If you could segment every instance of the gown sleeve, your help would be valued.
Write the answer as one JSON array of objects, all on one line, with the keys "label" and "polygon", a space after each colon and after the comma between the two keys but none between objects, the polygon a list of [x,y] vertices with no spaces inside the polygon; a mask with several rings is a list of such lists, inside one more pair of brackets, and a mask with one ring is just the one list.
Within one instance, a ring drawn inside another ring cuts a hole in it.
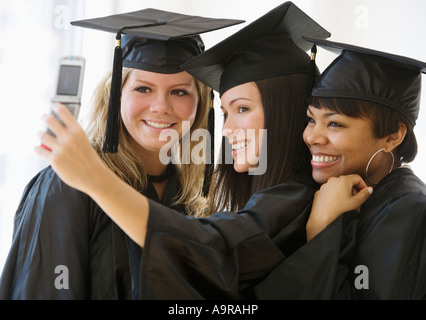
[{"label": "gown sleeve", "polygon": [[257,297],[261,299],[426,299],[426,195],[422,192],[413,192],[390,199],[379,192],[361,211],[361,213],[349,212],[338,218],[318,235],[283,262],[256,288]]},{"label": "gown sleeve", "polygon": [[0,299],[89,299],[90,281],[89,277],[90,271],[89,256],[90,230],[89,197],[65,185],[49,166],[32,179],[26,187],[15,215],[14,227],[12,244],[0,280]]},{"label": "gown sleeve", "polygon": [[298,181],[287,184],[283,184],[263,191],[253,196],[245,208],[237,213],[225,212],[217,213],[207,218],[198,219],[180,214],[153,201],[149,200],[150,212],[141,270],[141,299],[234,299],[247,298],[252,286],[263,278],[286,257],[280,249],[280,243],[292,238],[281,231],[288,226],[295,230],[305,229],[292,224],[305,223],[305,218],[299,219],[301,212],[309,212],[315,188]]}]

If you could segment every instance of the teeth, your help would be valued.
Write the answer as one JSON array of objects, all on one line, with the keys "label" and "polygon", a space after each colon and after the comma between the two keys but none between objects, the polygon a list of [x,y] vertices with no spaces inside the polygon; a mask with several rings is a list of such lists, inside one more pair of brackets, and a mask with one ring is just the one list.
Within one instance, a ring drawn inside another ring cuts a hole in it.
[{"label": "teeth", "polygon": [[237,150],[245,148],[247,145],[247,143],[245,142],[238,142],[240,143],[236,143],[232,145],[232,149],[234,150]]},{"label": "teeth", "polygon": [[157,128],[161,128],[161,129],[170,127],[174,124],[158,123],[149,121],[145,121],[147,124],[153,127]]},{"label": "teeth", "polygon": [[335,156],[317,156],[313,155],[313,157],[312,157],[314,162],[332,162],[337,160],[337,157]]}]

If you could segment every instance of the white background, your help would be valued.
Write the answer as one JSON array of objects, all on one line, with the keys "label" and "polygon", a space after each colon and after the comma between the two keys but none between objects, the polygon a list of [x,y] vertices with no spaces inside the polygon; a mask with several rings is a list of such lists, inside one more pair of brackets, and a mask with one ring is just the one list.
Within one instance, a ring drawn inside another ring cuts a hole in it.
[{"label": "white background", "polygon": [[[75,54],[82,55],[87,59],[81,116],[84,117],[94,87],[111,66],[114,43],[114,35],[70,26],[69,21],[137,10],[149,7],[159,9],[209,17],[244,19],[247,23],[202,35],[207,49],[225,37],[230,35],[283,2],[271,0],[217,0],[213,1],[199,0],[37,0],[1,0],[0,5],[0,271],[3,266],[11,243],[14,214],[25,186],[28,182],[46,163],[33,154],[33,147],[38,143],[37,132],[43,129],[40,117],[50,109],[50,99],[53,95],[59,58],[64,55]],[[293,0],[295,4],[333,34],[329,39],[407,56],[426,62],[426,20],[424,16],[426,9],[426,0]],[[426,182],[426,170],[423,165],[426,159],[426,134],[425,95],[423,95],[420,117],[417,123],[416,132],[419,145],[419,153],[412,166],[417,174]],[[335,55],[319,49],[317,56],[317,63],[322,71],[334,59]]]}]

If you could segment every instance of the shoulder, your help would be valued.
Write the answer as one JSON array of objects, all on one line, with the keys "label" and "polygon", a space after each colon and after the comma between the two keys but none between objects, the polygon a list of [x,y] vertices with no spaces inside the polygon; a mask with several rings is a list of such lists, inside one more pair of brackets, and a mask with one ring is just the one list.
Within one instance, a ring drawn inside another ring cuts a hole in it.
[{"label": "shoulder", "polygon": [[314,193],[319,189],[320,185],[315,182],[310,176],[303,174],[299,174],[285,182],[271,187],[260,191],[254,194],[248,202],[264,197],[282,199],[286,201],[290,200],[294,200],[307,198],[308,200],[312,200]]},{"label": "shoulder", "polygon": [[82,211],[90,205],[91,199],[83,193],[65,184],[58,176],[50,166],[42,170],[34,176],[26,186],[18,206],[15,217],[15,222],[26,216],[27,217],[45,216],[46,214],[54,216],[60,216],[62,212],[67,212],[71,215]]},{"label": "shoulder", "polygon": [[48,166],[35,175],[26,186],[24,192],[24,196],[32,193],[32,194],[36,193],[38,196],[63,195],[76,196],[81,197],[85,197],[83,193],[69,186],[63,182],[52,168]]},{"label": "shoulder", "polygon": [[389,218],[396,219],[399,217],[404,220],[411,218],[412,219],[422,219],[426,214],[426,186],[424,182],[414,174],[412,170],[408,168],[402,168],[396,170],[383,179],[375,189],[370,199],[364,204],[362,211],[364,218],[374,217],[377,220]]},{"label": "shoulder", "polygon": [[384,197],[391,199],[393,198],[397,199],[406,195],[413,194],[417,194],[421,195],[426,196],[426,184],[418,177],[414,173],[409,167],[403,167],[395,170],[382,180],[379,184],[375,189],[373,193],[373,197],[379,196]]}]

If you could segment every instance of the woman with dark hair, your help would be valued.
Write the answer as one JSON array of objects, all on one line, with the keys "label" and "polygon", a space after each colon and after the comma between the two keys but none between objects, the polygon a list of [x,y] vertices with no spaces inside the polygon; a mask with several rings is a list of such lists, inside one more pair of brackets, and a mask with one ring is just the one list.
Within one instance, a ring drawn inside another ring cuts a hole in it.
[{"label": "woman with dark hair", "polygon": [[[246,171],[242,172],[236,171],[233,163],[227,163],[225,156],[226,152],[222,152],[222,160],[217,166],[214,187],[214,192],[211,192],[211,213],[226,210],[237,211],[243,208],[254,193],[284,182],[297,173],[303,172],[310,175],[310,157],[307,147],[299,137],[301,137],[305,126],[306,115],[303,106],[305,102],[305,88],[307,81],[306,74],[291,74],[287,75],[254,81],[254,89],[259,91],[263,108],[264,118],[263,128],[267,128],[267,146],[263,152],[268,155],[275,155],[266,157],[265,173],[248,175]],[[226,146],[227,138],[223,137],[221,146]]]},{"label": "woman with dark hair", "polygon": [[[275,299],[426,299],[426,186],[407,165],[417,155],[417,143],[413,130],[419,113],[422,73],[426,73],[426,63],[403,57],[319,39],[310,39],[316,44],[342,52],[325,71],[314,88],[307,112],[309,122],[304,132],[304,139],[312,154],[312,175],[315,181],[323,185],[314,200],[320,210],[312,214],[307,225],[307,231],[309,242],[280,264],[256,290],[260,298]],[[353,189],[341,183],[340,179],[350,174],[360,175],[374,190],[372,196],[363,204],[359,212],[348,212],[340,216],[321,232],[315,227],[316,221],[328,214],[320,209],[333,201],[337,207],[344,201],[336,193],[351,193]]]}]

